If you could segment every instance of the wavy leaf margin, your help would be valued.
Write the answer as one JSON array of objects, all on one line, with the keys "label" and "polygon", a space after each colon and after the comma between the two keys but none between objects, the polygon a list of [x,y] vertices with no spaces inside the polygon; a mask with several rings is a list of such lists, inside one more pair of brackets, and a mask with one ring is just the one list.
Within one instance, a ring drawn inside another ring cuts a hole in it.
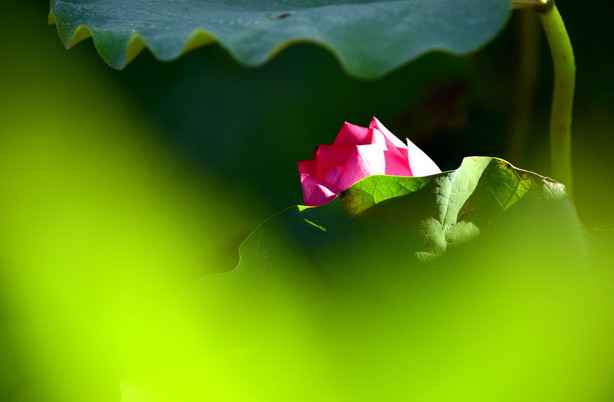
[{"label": "wavy leaf margin", "polygon": [[56,24],[59,35],[65,46],[69,48],[92,36],[97,51],[108,64],[117,69],[122,69],[147,47],[156,58],[162,61],[171,61],[191,50],[215,42],[227,50],[240,62],[249,66],[260,66],[287,47],[300,42],[312,43],[328,49],[350,75],[363,78],[377,78],[430,51],[444,51],[456,54],[465,54],[476,50],[495,37],[505,24],[510,12],[509,0],[464,0],[451,6],[447,0],[373,0],[354,3],[326,0],[311,0],[311,4],[288,2],[281,9],[278,3],[263,1],[258,3],[258,7],[250,2],[236,0],[232,3],[208,0],[196,5],[182,1],[149,0],[147,10],[128,0],[51,0],[49,22]]}]

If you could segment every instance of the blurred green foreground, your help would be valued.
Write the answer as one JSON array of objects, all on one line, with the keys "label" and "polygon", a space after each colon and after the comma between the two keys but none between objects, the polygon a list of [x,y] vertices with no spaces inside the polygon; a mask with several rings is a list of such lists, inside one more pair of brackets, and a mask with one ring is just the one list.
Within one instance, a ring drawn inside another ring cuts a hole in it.
[{"label": "blurred green foreground", "polygon": [[[369,263],[366,250],[386,236],[344,245],[355,252],[349,260],[336,260],[334,251],[323,246],[329,266],[338,266],[342,276],[316,281],[310,271],[287,275],[283,265],[269,271],[245,271],[252,260],[281,259],[291,266],[293,235],[280,236],[271,249],[258,247],[258,231],[242,247],[242,268],[226,275],[202,276],[231,270],[239,261],[237,247],[247,234],[280,206],[267,204],[275,177],[264,178],[266,191],[252,196],[208,169],[196,169],[170,148],[146,111],[133,101],[90,50],[65,52],[51,27],[45,26],[44,8],[16,1],[0,30],[3,47],[0,68],[0,402],[86,402],[291,401],[547,401],[608,402],[614,400],[614,275],[612,271],[614,236],[607,230],[613,214],[601,209],[614,195],[607,183],[612,179],[598,172],[600,150],[581,142],[580,185],[581,214],[591,222],[587,238],[578,227],[563,226],[545,216],[523,215],[486,248],[462,264],[431,263],[400,278],[391,274],[404,258],[402,248],[396,248],[373,273],[352,269]],[[583,116],[600,117],[601,130],[611,122],[600,108]],[[591,131],[595,120],[579,118],[578,132]],[[591,229],[600,212],[606,225],[596,230]],[[291,155],[289,160],[304,159],[309,154]]]},{"label": "blurred green foreground", "polygon": [[94,59],[57,57],[67,54],[44,19],[43,8],[18,4],[9,22],[1,27],[2,38],[10,38],[14,28],[21,36],[19,41],[6,40],[1,63],[0,89],[0,401],[111,401],[120,399],[120,382],[130,373],[138,372],[151,363],[153,345],[168,340],[166,330],[158,321],[170,298],[189,282],[207,273],[230,269],[237,263],[236,245],[259,222],[237,204],[235,194],[209,177],[192,174],[153,134],[155,130],[100,71],[107,68]]}]

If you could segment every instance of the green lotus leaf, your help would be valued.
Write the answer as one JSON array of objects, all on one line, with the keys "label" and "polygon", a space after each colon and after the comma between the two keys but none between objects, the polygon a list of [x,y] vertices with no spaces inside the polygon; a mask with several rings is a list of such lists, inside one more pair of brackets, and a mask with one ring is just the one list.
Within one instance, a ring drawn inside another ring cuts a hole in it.
[{"label": "green lotus leaf", "polygon": [[92,35],[96,47],[105,61],[115,68],[123,68],[146,46],[159,60],[173,60],[188,50],[216,41],[241,62],[253,66],[262,64],[283,48],[297,42],[316,43],[332,51],[349,73],[362,77],[378,77],[428,51],[438,50],[461,54],[473,51],[493,38],[506,22],[510,7],[510,0],[459,0],[452,3],[445,0],[307,0],[301,1],[201,0],[51,0],[50,22],[55,22],[62,41],[69,47]]},{"label": "green lotus leaf", "polygon": [[[183,291],[170,311],[168,328],[178,328],[177,350],[166,360],[159,378],[129,383],[136,396],[153,395],[152,401],[181,400],[286,401],[519,401],[585,401],[587,396],[610,391],[596,379],[610,372],[597,365],[607,338],[594,319],[596,302],[586,269],[585,236],[563,185],[495,158],[467,157],[458,170],[425,177],[370,176],[357,183],[329,203],[318,207],[295,206],[267,220],[240,246],[241,261],[236,269],[226,274],[205,276]],[[579,366],[592,368],[586,374],[577,372]],[[176,317],[186,317],[187,328]]]}]

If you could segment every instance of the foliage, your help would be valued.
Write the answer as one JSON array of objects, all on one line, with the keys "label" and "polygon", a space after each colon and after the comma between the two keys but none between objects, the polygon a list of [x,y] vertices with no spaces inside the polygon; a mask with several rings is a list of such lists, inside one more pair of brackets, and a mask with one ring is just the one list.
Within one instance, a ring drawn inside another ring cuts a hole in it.
[{"label": "foliage", "polygon": [[419,0],[365,0],[359,1],[319,0],[278,2],[269,0],[255,2],[247,0],[209,0],[197,2],[182,0],[167,1],[159,0],[136,1],[132,0],[51,0],[51,21],[57,22],[59,34],[67,48],[91,35],[100,54],[113,67],[122,68],[146,46],[161,60],[172,60],[191,48],[217,41],[240,61],[249,65],[260,65],[280,50],[295,42],[302,41],[317,43],[331,50],[350,73],[362,77],[377,77],[428,51],[443,50],[465,54],[476,49],[493,38],[507,20],[509,9],[509,0],[463,0],[452,5],[446,0],[433,0],[426,2]]},{"label": "foliage", "polygon": [[[264,223],[242,244],[240,265],[230,273],[205,277],[184,290],[167,316],[181,341],[171,352],[172,358],[162,359],[157,376],[128,383],[136,395],[146,395],[153,401],[183,398],[284,401],[336,400],[499,401],[581,400],[587,396],[603,393],[603,385],[593,377],[577,374],[577,365],[589,362],[605,350],[595,330],[601,323],[595,316],[595,285],[586,279],[585,235],[562,185],[493,158],[467,158],[458,170],[427,177],[373,176],[363,179],[329,203],[319,207],[292,207]],[[580,359],[568,350],[583,350]],[[558,379],[563,376],[571,378],[563,385]]]}]

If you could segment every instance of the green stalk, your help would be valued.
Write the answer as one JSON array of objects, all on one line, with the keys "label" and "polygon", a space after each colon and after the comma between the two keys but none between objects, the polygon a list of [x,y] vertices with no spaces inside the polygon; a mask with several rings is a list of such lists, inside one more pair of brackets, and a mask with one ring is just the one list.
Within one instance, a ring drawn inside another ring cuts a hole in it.
[{"label": "green stalk", "polygon": [[571,43],[566,29],[558,9],[552,3],[552,6],[538,12],[550,46],[554,65],[554,87],[550,126],[551,158],[551,173],[553,177],[565,185],[570,196],[573,194],[572,167],[571,128],[576,69],[575,60]]},{"label": "green stalk", "polygon": [[550,123],[551,163],[551,176],[566,185],[569,196],[573,194],[572,166],[571,129],[574,91],[575,87],[575,75],[576,71],[574,54],[568,34],[561,16],[556,7],[553,0],[512,0],[512,8],[532,8],[537,11],[543,27],[551,50],[554,68],[554,89]]}]

